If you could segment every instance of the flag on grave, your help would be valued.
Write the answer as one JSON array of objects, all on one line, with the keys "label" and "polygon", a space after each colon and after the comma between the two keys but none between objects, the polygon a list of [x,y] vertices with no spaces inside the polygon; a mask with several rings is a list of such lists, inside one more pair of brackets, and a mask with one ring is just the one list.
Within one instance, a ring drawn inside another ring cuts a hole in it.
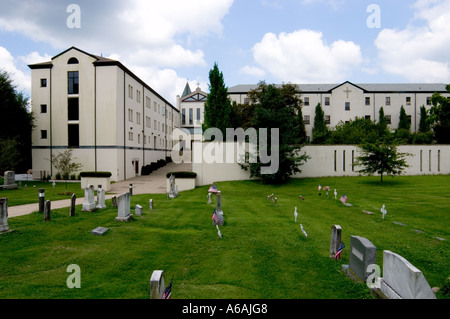
[{"label": "flag on grave", "polygon": [[344,194],[340,199],[341,202],[344,203],[347,201],[347,196]]},{"label": "flag on grave", "polygon": [[339,247],[335,254],[335,259],[338,260],[340,259],[340,256],[345,246],[343,242],[341,242]]},{"label": "flag on grave", "polygon": [[217,225],[218,222],[218,216],[216,212],[216,211],[215,209],[211,218],[212,218]]},{"label": "flag on grave", "polygon": [[319,183],[318,191],[319,191],[323,188],[322,187]]},{"label": "flag on grave", "polygon": [[164,292],[161,299],[171,299],[171,291],[172,289],[173,277],[170,283],[166,288],[164,291]]},{"label": "flag on grave", "polygon": [[209,189],[208,192],[215,193],[217,193],[218,189],[217,191],[217,187],[214,183]]}]

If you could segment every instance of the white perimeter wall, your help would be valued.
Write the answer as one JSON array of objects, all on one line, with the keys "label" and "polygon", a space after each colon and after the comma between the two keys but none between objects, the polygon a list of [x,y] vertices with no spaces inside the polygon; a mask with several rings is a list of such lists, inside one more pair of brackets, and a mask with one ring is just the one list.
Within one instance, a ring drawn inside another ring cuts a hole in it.
[{"label": "white perimeter wall", "polygon": [[[301,166],[302,173],[291,176],[295,178],[339,176],[356,176],[361,175],[356,171],[360,168],[353,165],[359,155],[358,147],[354,145],[337,145],[315,146],[310,145],[301,148],[301,154],[306,153],[311,157],[305,164]],[[212,148],[206,142],[202,143],[195,142],[193,148],[193,171],[197,173],[196,186],[208,185],[220,181],[249,180],[250,172],[244,170],[236,163],[237,157],[236,145],[234,145],[235,163],[230,163],[226,153],[227,144],[236,144],[234,143],[220,143],[222,150],[220,154],[216,154]],[[405,145],[397,147],[399,152],[408,153],[413,155],[406,158],[407,164],[411,167],[406,168],[403,175],[427,175],[450,174],[450,145]],[[219,162],[221,157],[223,163]]]}]

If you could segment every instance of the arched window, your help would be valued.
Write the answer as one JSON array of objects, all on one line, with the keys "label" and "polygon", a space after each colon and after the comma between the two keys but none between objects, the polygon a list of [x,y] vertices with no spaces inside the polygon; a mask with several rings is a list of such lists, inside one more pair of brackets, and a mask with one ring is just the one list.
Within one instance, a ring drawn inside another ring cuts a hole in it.
[{"label": "arched window", "polygon": [[68,60],[68,64],[79,64],[79,61],[74,57],[73,57]]}]

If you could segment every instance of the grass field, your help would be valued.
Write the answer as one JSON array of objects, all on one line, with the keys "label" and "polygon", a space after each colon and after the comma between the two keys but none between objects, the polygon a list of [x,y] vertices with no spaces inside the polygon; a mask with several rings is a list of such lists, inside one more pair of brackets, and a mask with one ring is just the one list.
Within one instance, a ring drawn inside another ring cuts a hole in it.
[{"label": "grass field", "polygon": [[[365,284],[354,282],[341,272],[342,265],[348,263],[350,235],[366,236],[377,248],[377,264],[382,266],[383,250],[390,250],[401,255],[423,272],[431,287],[440,287],[450,274],[449,251],[450,233],[450,176],[404,176],[386,180],[381,186],[378,177],[361,177],[297,179],[283,186],[262,185],[254,181],[216,183],[222,192],[222,205],[226,224],[220,228],[224,239],[219,239],[211,218],[215,203],[207,205],[207,186],[184,192],[178,198],[168,200],[164,194],[131,196],[132,214],[137,203],[144,207],[144,216],[136,216],[132,223],[116,223],[117,212],[107,200],[107,209],[92,213],[82,212],[79,206],[75,217],[70,218],[68,208],[52,211],[52,221],[45,223],[41,214],[37,213],[9,219],[9,226],[14,232],[0,235],[0,298],[104,298],[149,299],[149,278],[154,270],[165,270],[166,283],[174,278],[172,298],[201,299],[225,298],[230,299],[352,299],[373,298]],[[334,223],[342,226],[342,239],[346,246],[339,262],[329,258],[331,227]],[[81,289],[68,289],[66,283],[68,276],[67,267],[72,264],[80,265],[81,272]],[[336,187],[339,197],[345,192],[352,207],[346,207],[331,194]],[[102,237],[91,235],[90,231],[100,225],[111,229]],[[331,187],[330,196],[318,195],[318,184]],[[272,192],[279,198],[277,207],[266,197]],[[388,212],[383,221],[379,210],[384,203]],[[299,214],[298,223],[294,222],[294,209],[297,205]],[[154,201],[154,211],[149,210],[148,201],[151,197]],[[300,231],[300,222],[308,234],[308,239]],[[374,215],[363,214],[362,210],[373,211]],[[396,221],[407,225],[403,226],[392,223]],[[437,298],[449,298],[439,293]],[[299,195],[303,195],[305,199],[299,201]],[[442,242],[434,237],[446,238]]]}]

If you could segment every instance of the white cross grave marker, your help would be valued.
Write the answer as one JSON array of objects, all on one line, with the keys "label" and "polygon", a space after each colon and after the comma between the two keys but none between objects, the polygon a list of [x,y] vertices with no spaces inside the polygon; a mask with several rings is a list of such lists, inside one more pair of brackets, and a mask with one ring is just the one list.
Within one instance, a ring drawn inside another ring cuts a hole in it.
[{"label": "white cross grave marker", "polygon": [[334,192],[335,200],[337,200],[337,191],[335,188]]},{"label": "white cross grave marker", "polygon": [[384,219],[386,214],[387,214],[387,209],[386,211],[385,206],[384,203],[381,209],[381,211],[383,215],[383,219]]},{"label": "white cross grave marker", "polygon": [[299,226],[301,226],[301,230],[307,239],[308,236],[304,229],[302,224]]},{"label": "white cross grave marker", "polygon": [[297,207],[295,207],[294,215],[295,217],[295,222],[297,222],[298,212],[297,211]]}]

